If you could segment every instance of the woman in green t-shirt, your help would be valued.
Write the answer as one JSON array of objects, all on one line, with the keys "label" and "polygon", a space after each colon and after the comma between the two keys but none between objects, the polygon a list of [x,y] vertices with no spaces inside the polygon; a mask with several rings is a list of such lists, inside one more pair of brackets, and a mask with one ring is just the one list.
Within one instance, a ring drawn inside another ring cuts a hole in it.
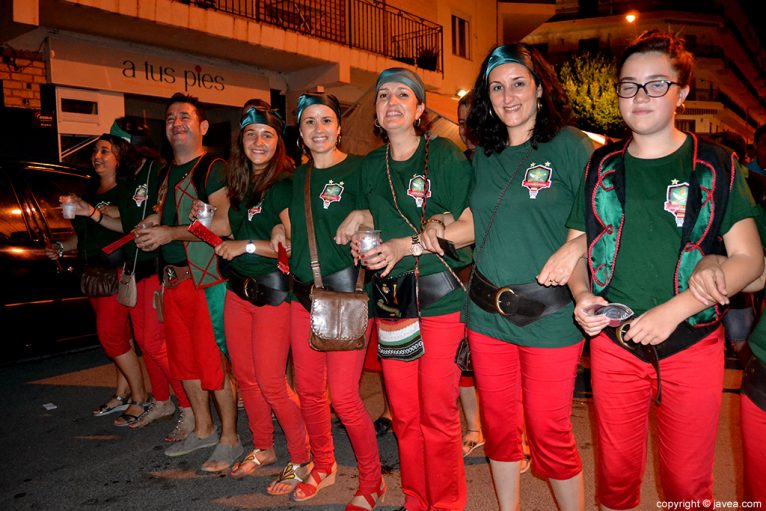
[{"label": "woman in green t-shirt", "polygon": [[584,487],[581,461],[577,450],[570,419],[576,371],[583,345],[583,337],[572,319],[573,304],[564,283],[585,245],[573,243],[575,255],[566,259],[568,264],[549,270],[555,254],[568,254],[567,234],[565,223],[593,145],[584,133],[567,125],[570,111],[567,98],[552,69],[533,48],[521,43],[499,46],[486,57],[476,82],[472,107],[467,120],[467,130],[478,146],[473,155],[474,180],[469,207],[457,221],[437,216],[429,223],[424,237],[429,248],[441,252],[434,238],[441,235],[462,246],[475,242],[476,267],[470,281],[469,300],[464,316],[468,326],[473,366],[486,439],[485,452],[489,457],[498,500],[503,509],[518,508],[520,500],[520,469],[523,456],[521,433],[524,422],[533,460],[532,471],[548,479],[560,509],[577,510],[584,507]]},{"label": "woman in green t-shirt", "polygon": [[238,478],[256,474],[259,467],[275,463],[273,412],[285,433],[290,460],[281,474],[266,490],[273,495],[286,495],[308,475],[310,456],[305,428],[297,397],[286,381],[285,369],[290,346],[289,326],[288,277],[277,269],[277,252],[271,249],[269,241],[272,228],[279,222],[279,211],[276,206],[292,190],[289,175],[293,168],[282,137],[284,123],[275,111],[263,104],[245,109],[240,122],[240,131],[227,167],[226,181],[231,205],[228,214],[233,239],[224,241],[214,249],[217,255],[230,262],[224,272],[228,279],[224,315],[226,342],[239,392],[246,410],[254,448],[244,459],[232,466],[231,475]]},{"label": "woman in green t-shirt", "polygon": [[310,157],[310,162],[299,167],[294,174],[292,196],[280,207],[283,226],[278,226],[271,240],[274,245],[280,241],[287,246],[287,237],[291,244],[290,267],[293,278],[293,299],[291,305],[291,345],[296,387],[311,446],[314,466],[306,480],[298,485],[292,495],[293,500],[301,502],[315,497],[319,490],[335,483],[337,471],[331,428],[331,420],[327,390],[334,410],[347,432],[357,461],[359,476],[358,490],[346,507],[347,511],[363,511],[373,508],[387,490],[382,475],[375,429],[359,393],[359,386],[366,350],[334,351],[316,351],[309,346],[310,310],[309,295],[313,279],[305,206],[305,187],[308,182],[319,267],[324,287],[334,291],[350,292],[354,290],[358,272],[348,247],[335,242],[335,234],[344,219],[359,206],[361,158],[344,153],[338,147],[341,134],[339,101],[331,94],[306,94],[300,96],[297,107],[300,143]]},{"label": "woman in green t-shirt", "polygon": [[364,195],[362,204],[371,214],[375,229],[380,230],[383,243],[368,250],[355,238],[352,245],[355,254],[369,270],[381,270],[373,276],[372,294],[378,331],[378,347],[393,424],[398,443],[405,508],[412,511],[431,509],[462,510],[466,502],[466,486],[458,403],[460,370],[454,362],[456,350],[465,333],[459,310],[465,294],[455,272],[471,263],[468,249],[459,251],[449,260],[424,251],[419,239],[426,218],[448,210],[458,217],[466,206],[471,180],[470,165],[461,151],[451,141],[426,134],[427,129],[424,84],[418,75],[404,68],[390,68],[380,73],[376,86],[376,126],[386,145],[373,151],[364,159],[362,181]]},{"label": "woman in green t-shirt", "polygon": [[[87,272],[89,267],[106,269],[111,272],[116,283],[118,267],[123,263],[122,250],[107,256],[101,249],[120,238],[119,233],[104,226],[104,222],[120,222],[115,218],[110,218],[103,212],[119,202],[118,176],[128,165],[124,165],[129,146],[122,138],[109,134],[104,134],[95,142],[91,159],[97,177],[90,190],[85,193],[82,199],[75,198],[77,218],[72,221],[76,234],[65,241],[57,243],[57,249],[48,249],[49,256],[54,259],[60,257],[63,251],[77,248]],[[149,407],[140,363],[132,343],[129,319],[129,308],[117,302],[116,287],[114,295],[88,295],[96,315],[96,327],[99,340],[106,353],[114,362],[117,369],[117,386],[115,394],[93,412],[93,416],[101,416],[117,412],[124,412],[113,422],[117,426],[127,426],[137,420]],[[89,289],[83,289],[83,293],[88,293]]]}]

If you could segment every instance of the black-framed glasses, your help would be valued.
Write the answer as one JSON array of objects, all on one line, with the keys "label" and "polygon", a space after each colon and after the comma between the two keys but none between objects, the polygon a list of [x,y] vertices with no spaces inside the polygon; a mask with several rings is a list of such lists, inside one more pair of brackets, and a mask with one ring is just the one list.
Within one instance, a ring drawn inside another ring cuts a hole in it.
[{"label": "black-framed glasses", "polygon": [[649,97],[656,98],[665,96],[672,85],[681,85],[680,83],[669,80],[653,80],[642,84],[626,81],[622,81],[615,84],[616,89],[616,93],[620,98],[627,99],[635,97],[640,89],[643,89],[645,94]]}]

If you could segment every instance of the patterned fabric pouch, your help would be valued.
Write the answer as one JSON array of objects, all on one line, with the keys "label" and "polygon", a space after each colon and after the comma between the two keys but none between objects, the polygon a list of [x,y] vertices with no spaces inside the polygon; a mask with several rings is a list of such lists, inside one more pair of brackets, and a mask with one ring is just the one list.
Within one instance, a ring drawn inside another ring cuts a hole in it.
[{"label": "patterned fabric pouch", "polygon": [[420,332],[420,323],[419,318],[410,318],[397,320],[393,320],[377,318],[376,322],[378,329],[378,355],[382,358],[403,361],[412,361],[417,359],[424,355],[424,346]]}]

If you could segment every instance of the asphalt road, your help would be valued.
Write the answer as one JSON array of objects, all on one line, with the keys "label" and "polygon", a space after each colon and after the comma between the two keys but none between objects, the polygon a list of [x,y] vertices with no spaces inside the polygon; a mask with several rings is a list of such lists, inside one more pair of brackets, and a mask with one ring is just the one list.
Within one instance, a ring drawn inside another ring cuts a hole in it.
[{"label": "asphalt road", "polygon": [[[114,415],[94,419],[89,412],[111,393],[114,374],[101,350],[95,349],[0,368],[5,415],[0,424],[0,509],[59,510],[103,509],[112,510],[227,510],[242,509],[275,510],[289,509],[341,511],[356,489],[354,457],[344,431],[334,426],[339,475],[336,485],[323,491],[314,499],[302,504],[265,494],[265,487],[287,461],[284,438],[277,427],[276,448],[280,458],[277,465],[262,468],[258,477],[236,480],[226,476],[205,474],[197,470],[210,453],[207,449],[179,458],[168,458],[163,453],[163,437],[172,426],[171,422],[160,422],[137,432],[111,425]],[[721,502],[733,501],[742,494],[738,409],[739,399],[737,393],[725,390],[715,463],[715,496]],[[574,402],[572,419],[584,467],[587,509],[595,509],[594,482],[594,449],[591,428],[592,403],[582,381]],[[488,465],[482,449],[477,449],[465,462],[469,489],[467,510],[497,510]],[[389,490],[382,509],[395,509],[402,504],[395,439],[392,433],[380,438],[381,457]],[[548,511],[556,509],[545,481],[528,473],[522,476],[522,509]],[[642,509],[660,509],[657,485],[654,476],[657,470],[652,447],[642,490]],[[382,407],[378,375],[366,372],[362,382],[362,393],[372,417],[377,417]],[[251,445],[244,414],[240,413],[239,430],[246,449]],[[740,371],[727,369],[726,388],[738,388]],[[44,405],[52,403],[56,409],[47,410]]]}]

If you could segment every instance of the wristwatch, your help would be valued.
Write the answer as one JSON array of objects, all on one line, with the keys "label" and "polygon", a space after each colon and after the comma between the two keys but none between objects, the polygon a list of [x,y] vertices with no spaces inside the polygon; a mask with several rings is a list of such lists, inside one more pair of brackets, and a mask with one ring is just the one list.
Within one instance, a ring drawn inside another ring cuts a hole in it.
[{"label": "wristwatch", "polygon": [[416,234],[411,237],[412,242],[410,250],[412,255],[416,257],[421,256],[423,252],[423,247],[419,240],[419,236],[420,235]]},{"label": "wristwatch", "polygon": [[256,252],[256,246],[252,240],[249,240],[247,244],[245,245],[245,249],[246,253],[251,254],[255,254]]}]

